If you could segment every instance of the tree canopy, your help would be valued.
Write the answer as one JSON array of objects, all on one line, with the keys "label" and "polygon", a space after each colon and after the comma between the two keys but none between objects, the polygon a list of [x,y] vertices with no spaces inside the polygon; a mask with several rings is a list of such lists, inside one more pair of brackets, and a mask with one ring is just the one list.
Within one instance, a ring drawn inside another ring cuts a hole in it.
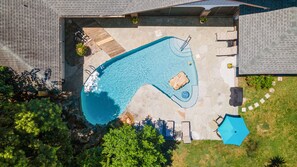
[{"label": "tree canopy", "polygon": [[[40,98],[36,97],[36,91],[43,87],[39,79],[35,82],[35,73],[26,71],[19,75],[9,68],[0,66],[0,166],[18,166],[22,167],[31,166],[50,166],[82,166],[86,167],[109,166],[165,166],[166,160],[161,150],[165,141],[163,137],[151,126],[145,126],[139,129],[129,125],[125,125],[119,128],[112,126],[92,127],[92,133],[86,134],[89,139],[91,134],[93,138],[97,138],[94,143],[91,139],[86,142],[81,142],[81,140],[77,140],[77,136],[85,136],[77,133],[89,128],[88,126],[75,126],[70,120],[67,125],[62,119],[62,109],[61,105],[47,98]],[[109,127],[111,130],[105,135]],[[66,118],[68,113],[63,112]],[[93,134],[93,130],[98,132]],[[68,127],[72,128],[70,132]]]},{"label": "tree canopy", "polygon": [[104,166],[161,166],[165,164],[166,160],[164,156],[161,151],[162,144],[165,142],[164,138],[151,126],[145,126],[140,130],[136,130],[133,126],[125,125],[119,129],[113,129],[103,137],[104,142],[102,145],[103,149],[102,153],[104,157],[102,164]]},{"label": "tree canopy", "polygon": [[9,100],[8,99],[13,97],[14,94],[13,87],[10,83],[12,74],[10,72],[7,67],[0,66],[0,99],[1,101],[5,100]]},{"label": "tree canopy", "polygon": [[0,108],[0,129],[1,127],[0,135],[1,136],[0,143],[0,166],[60,166],[69,164],[72,157],[72,148],[70,142],[70,137],[69,132],[65,124],[61,118],[61,114],[62,110],[60,106],[49,101],[49,99],[35,99],[28,102],[11,103],[7,103]]}]

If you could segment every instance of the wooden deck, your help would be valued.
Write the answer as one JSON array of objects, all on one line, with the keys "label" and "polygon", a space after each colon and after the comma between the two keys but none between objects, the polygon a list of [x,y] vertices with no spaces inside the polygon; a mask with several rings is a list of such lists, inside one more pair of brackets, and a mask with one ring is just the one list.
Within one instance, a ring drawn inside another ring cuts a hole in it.
[{"label": "wooden deck", "polygon": [[91,20],[87,22],[83,22],[75,21],[79,26],[83,28],[83,30],[98,46],[98,47],[104,51],[112,58],[124,52],[125,52],[125,50],[118,42],[114,40],[110,34],[103,29],[105,28],[100,27],[100,25],[93,20],[92,22]]}]

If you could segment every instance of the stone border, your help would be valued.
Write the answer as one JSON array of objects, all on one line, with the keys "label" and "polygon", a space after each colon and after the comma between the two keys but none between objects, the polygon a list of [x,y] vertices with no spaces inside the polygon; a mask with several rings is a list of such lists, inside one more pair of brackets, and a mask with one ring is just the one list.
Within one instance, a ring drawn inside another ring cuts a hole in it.
[{"label": "stone border", "polygon": [[[261,105],[259,104],[263,104],[265,103],[265,99],[268,100],[275,91],[275,89],[273,88],[269,88],[269,92],[264,95],[264,97],[259,100],[259,102],[254,103],[254,104],[247,107],[242,107],[241,112],[246,112],[248,108],[249,112],[250,111],[254,109],[255,108],[257,108]],[[283,78],[282,77],[278,77],[277,80],[278,82],[282,82],[283,80]],[[276,81],[273,81],[272,84],[272,86],[275,86],[276,85]]]}]

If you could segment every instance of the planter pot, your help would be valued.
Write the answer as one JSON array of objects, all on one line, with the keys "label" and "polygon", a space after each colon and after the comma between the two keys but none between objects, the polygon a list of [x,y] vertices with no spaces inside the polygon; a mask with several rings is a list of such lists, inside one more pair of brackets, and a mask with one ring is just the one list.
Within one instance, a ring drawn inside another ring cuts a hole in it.
[{"label": "planter pot", "polygon": [[228,70],[229,69],[233,68],[233,64],[232,63],[228,63],[227,66]]}]

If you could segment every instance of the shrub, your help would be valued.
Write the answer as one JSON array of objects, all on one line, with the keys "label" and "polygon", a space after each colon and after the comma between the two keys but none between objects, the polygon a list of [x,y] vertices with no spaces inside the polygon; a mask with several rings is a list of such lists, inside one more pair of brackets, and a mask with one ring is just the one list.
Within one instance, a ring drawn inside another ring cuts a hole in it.
[{"label": "shrub", "polygon": [[272,76],[269,76],[261,75],[259,76],[250,76],[246,77],[246,81],[247,85],[252,86],[250,87],[255,87],[257,89],[270,88],[272,87],[272,83],[274,79]]},{"label": "shrub", "polygon": [[209,20],[205,17],[200,17],[200,23],[202,23],[202,24],[207,22]]},{"label": "shrub", "polygon": [[132,20],[133,25],[134,24],[138,24],[139,20],[139,18],[137,17],[133,17]]},{"label": "shrub", "polygon": [[78,56],[85,56],[87,53],[88,49],[87,45],[86,47],[83,43],[80,43],[76,44],[76,52]]},{"label": "shrub", "polygon": [[270,158],[270,159],[268,163],[265,167],[280,167],[285,166],[285,162],[286,163],[283,157],[279,156],[277,156]]}]

